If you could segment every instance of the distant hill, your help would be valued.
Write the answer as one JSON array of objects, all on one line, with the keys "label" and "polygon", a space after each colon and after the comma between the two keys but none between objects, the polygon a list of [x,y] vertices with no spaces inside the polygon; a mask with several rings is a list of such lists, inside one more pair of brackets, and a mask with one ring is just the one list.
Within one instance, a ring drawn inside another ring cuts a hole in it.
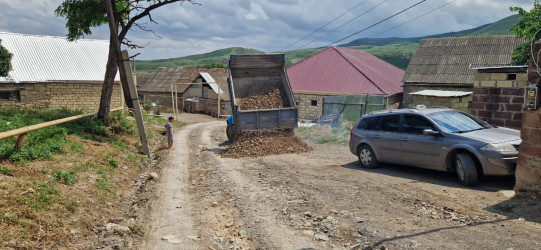
[{"label": "distant hill", "polygon": [[154,60],[142,61],[136,61],[136,70],[139,72],[151,72],[155,71],[159,67],[194,67],[198,66],[202,67],[206,66],[227,65],[229,58],[230,54],[261,54],[266,52],[253,49],[244,48],[238,47],[232,47],[230,48],[222,49],[207,53],[175,58]]},{"label": "distant hill", "polygon": [[[519,15],[513,15],[493,23],[484,25],[471,29],[456,32],[452,32],[421,37],[407,38],[400,38],[396,37],[386,38],[361,38],[339,46],[362,50],[390,63],[401,69],[405,70],[416,50],[419,41],[426,38],[469,36],[498,35],[508,35],[510,27],[518,21]],[[261,54],[266,52],[257,50],[238,47],[233,47],[214,51],[208,53],[176,58],[145,61],[136,61],[136,68],[138,72],[153,72],[159,67],[175,67],[206,66],[213,67],[223,65],[227,65],[230,54]],[[300,49],[285,52],[287,66],[294,64],[322,50],[322,48],[314,49]]]},{"label": "distant hill", "polygon": [[378,46],[401,43],[418,43],[420,40],[428,38],[450,37],[469,36],[501,35],[510,35],[509,28],[518,21],[519,15],[517,14],[505,18],[498,21],[490,24],[486,24],[478,27],[466,30],[455,32],[451,32],[439,34],[420,37],[406,38],[393,37],[389,38],[362,38],[354,40],[348,43],[339,45],[341,47],[346,47],[367,45]]}]

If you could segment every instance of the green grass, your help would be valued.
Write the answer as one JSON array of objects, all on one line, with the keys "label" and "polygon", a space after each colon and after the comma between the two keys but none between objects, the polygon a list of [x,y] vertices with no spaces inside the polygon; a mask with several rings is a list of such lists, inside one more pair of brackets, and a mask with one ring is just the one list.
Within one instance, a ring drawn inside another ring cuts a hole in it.
[{"label": "green grass", "polygon": [[71,186],[75,184],[77,176],[76,177],[76,172],[72,170],[68,171],[63,171],[57,170],[53,172],[53,176],[54,176],[56,181],[60,183],[62,183],[66,185],[71,185]]},{"label": "green grass", "polygon": [[60,193],[60,190],[56,186],[56,182],[46,182],[41,182],[36,184],[35,191],[34,195],[29,194],[22,196],[18,197],[20,203],[27,205],[33,208],[42,210],[49,208],[53,204],[54,204],[56,199]]},{"label": "green grass", "polygon": [[295,129],[296,134],[302,138],[306,140],[311,141],[318,144],[327,144],[344,145],[348,145],[349,141],[349,136],[350,128],[344,127],[336,128],[332,128],[328,126],[317,126],[313,127],[300,127]]},{"label": "green grass", "polygon": [[8,168],[4,166],[0,165],[0,174],[8,176],[12,176],[12,170],[11,170]]},{"label": "green grass", "polygon": [[[40,160],[48,160],[52,159],[54,154],[62,153],[65,149],[64,145],[66,144],[68,149],[76,153],[84,150],[83,146],[72,143],[67,140],[67,135],[76,135],[88,139],[103,142],[103,137],[110,137],[113,132],[110,127],[117,128],[117,132],[129,133],[133,133],[134,129],[134,125],[119,112],[112,112],[112,121],[109,127],[99,119],[80,119],[70,122],[37,130],[28,134],[23,147],[19,150],[15,148],[16,137],[9,138],[0,141],[0,158],[23,163],[27,161]],[[28,110],[6,109],[0,111],[0,132],[2,132],[50,121],[80,114],[83,112],[64,109],[52,110],[47,109],[41,110]]]}]

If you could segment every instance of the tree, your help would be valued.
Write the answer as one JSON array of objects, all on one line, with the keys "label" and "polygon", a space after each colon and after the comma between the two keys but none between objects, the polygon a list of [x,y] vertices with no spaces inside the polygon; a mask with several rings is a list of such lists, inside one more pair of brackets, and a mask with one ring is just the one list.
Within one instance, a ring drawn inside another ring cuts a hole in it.
[{"label": "tree", "polygon": [[0,77],[4,77],[8,75],[8,74],[11,69],[11,63],[12,55],[6,48],[1,45],[1,39],[0,42]]},{"label": "tree", "polygon": [[539,0],[534,0],[534,6],[529,12],[520,7],[510,7],[511,12],[517,12],[520,16],[518,22],[511,27],[510,32],[516,34],[516,36],[522,38],[526,38],[529,42],[519,45],[513,52],[513,65],[525,65],[530,57],[531,49],[531,44],[541,39],[541,21],[541,5]]},{"label": "tree", "polygon": [[165,5],[177,2],[182,3],[187,2],[193,4],[198,4],[193,0],[64,0],[62,4],[55,10],[55,15],[67,18],[66,26],[68,29],[68,40],[72,41],[91,34],[91,28],[99,26],[108,23],[110,34],[109,42],[110,41],[108,58],[98,113],[98,118],[108,122],[110,110],[110,105],[113,88],[114,80],[117,71],[120,67],[120,75],[123,86],[126,87],[126,78],[121,59],[121,46],[124,45],[130,48],[134,49],[143,47],[131,42],[126,36],[129,30],[133,27],[152,32],[142,24],[136,23],[147,16],[151,23],[156,23],[149,12]]}]

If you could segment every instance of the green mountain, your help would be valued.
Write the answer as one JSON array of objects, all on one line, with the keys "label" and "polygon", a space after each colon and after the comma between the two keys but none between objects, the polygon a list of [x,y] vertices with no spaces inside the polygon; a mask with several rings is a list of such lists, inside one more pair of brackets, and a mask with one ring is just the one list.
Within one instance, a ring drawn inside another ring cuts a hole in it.
[{"label": "green mountain", "polygon": [[[361,38],[339,46],[362,50],[390,63],[401,69],[405,70],[416,50],[419,41],[426,38],[469,36],[498,35],[510,35],[509,30],[512,25],[518,21],[519,15],[517,14],[505,18],[493,23],[484,25],[471,29],[456,32],[452,32],[421,37],[407,38],[400,38],[396,37],[386,38]],[[159,67],[187,67],[191,66],[212,67],[219,67],[227,65],[230,54],[261,54],[266,52],[253,49],[249,49],[237,47],[218,50],[208,53],[176,58],[145,61],[136,61],[136,68],[138,72],[150,72],[154,71]],[[316,48],[314,49],[300,49],[285,52],[287,66],[294,64],[322,50],[322,48]]]},{"label": "green mountain", "polygon": [[418,43],[420,40],[428,38],[450,37],[469,36],[501,35],[512,35],[509,31],[513,24],[517,23],[519,16],[520,15],[516,14],[505,18],[493,23],[487,24],[474,28],[466,30],[455,32],[451,32],[439,34],[420,37],[406,38],[393,37],[389,38],[363,38],[354,40],[348,43],[339,45],[341,47],[346,47],[366,45],[380,46],[384,45],[402,43]]},{"label": "green mountain", "polygon": [[175,58],[154,60],[142,61],[135,61],[137,72],[151,72],[155,71],[159,67],[197,67],[195,66],[204,67],[218,67],[227,65],[229,58],[230,54],[261,54],[266,52],[252,49],[237,47],[228,48],[222,49],[207,53]]}]

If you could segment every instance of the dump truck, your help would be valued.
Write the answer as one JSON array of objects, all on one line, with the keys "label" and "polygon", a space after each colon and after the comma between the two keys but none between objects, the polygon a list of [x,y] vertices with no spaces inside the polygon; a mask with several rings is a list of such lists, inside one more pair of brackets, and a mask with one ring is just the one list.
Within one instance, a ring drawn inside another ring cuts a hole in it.
[{"label": "dump truck", "polygon": [[[232,109],[232,115],[227,116],[227,136],[230,141],[234,142],[242,132],[267,130],[286,129],[292,129],[297,127],[298,115],[298,111],[289,80],[285,68],[285,54],[262,54],[260,55],[231,55],[229,62],[229,70],[228,85]],[[277,107],[265,107],[264,105],[254,109],[246,104],[247,99],[253,99],[263,98],[270,90],[280,94],[284,104]]]}]

